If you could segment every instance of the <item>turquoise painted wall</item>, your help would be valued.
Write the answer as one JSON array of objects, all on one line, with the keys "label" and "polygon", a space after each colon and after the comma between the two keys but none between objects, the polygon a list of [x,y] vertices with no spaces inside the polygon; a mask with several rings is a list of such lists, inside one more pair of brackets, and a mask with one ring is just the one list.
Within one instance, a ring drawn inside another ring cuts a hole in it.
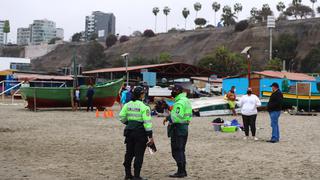
[{"label": "turquoise painted wall", "polygon": [[224,92],[228,93],[232,86],[236,86],[236,93],[237,95],[241,95],[246,94],[248,86],[248,79],[246,78],[232,78],[228,79],[223,79],[222,88],[223,95],[225,94]]}]

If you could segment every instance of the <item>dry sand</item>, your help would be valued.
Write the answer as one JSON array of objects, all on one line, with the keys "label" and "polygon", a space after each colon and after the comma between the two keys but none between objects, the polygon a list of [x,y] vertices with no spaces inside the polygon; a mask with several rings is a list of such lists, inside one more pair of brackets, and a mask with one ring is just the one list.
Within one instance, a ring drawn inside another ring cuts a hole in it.
[{"label": "dry sand", "polygon": [[[122,165],[125,150],[124,141],[122,134],[124,126],[115,119],[95,118],[95,112],[73,112],[69,110],[41,110],[37,112],[32,112],[24,109],[22,105],[0,105],[0,179],[22,179],[51,180],[75,179],[88,180],[123,179],[124,169]],[[257,119],[257,135],[261,140],[257,142],[251,140],[247,141],[242,140],[243,132],[227,134],[214,132],[210,122],[214,117],[195,117],[192,122],[186,152],[188,164],[187,169],[189,175],[187,179],[278,179],[320,179],[320,116],[308,117],[282,114],[280,119],[281,137],[281,142],[276,144],[269,144],[264,141],[270,138],[271,131],[269,119],[267,112],[260,112]],[[142,175],[151,179],[170,179],[166,176],[177,169],[171,155],[169,140],[166,136],[166,128],[161,124],[162,119],[154,117],[154,137],[159,151],[153,156],[146,152]],[[224,119],[230,120],[232,118],[225,115]]]}]

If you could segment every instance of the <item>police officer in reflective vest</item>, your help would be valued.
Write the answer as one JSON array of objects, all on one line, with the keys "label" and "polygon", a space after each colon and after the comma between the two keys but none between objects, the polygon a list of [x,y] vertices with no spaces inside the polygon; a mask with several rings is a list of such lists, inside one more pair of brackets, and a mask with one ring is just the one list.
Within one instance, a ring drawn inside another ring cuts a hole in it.
[{"label": "police officer in reflective vest", "polygon": [[[144,89],[138,85],[133,91],[133,99],[129,102],[123,106],[119,115],[122,123],[126,125],[124,132],[125,139],[126,149],[125,159],[123,164],[125,168],[125,180],[133,179],[134,180],[142,180],[145,178],[140,177],[140,173],[143,162],[144,155],[147,144],[153,144],[152,131],[152,125],[150,111],[150,107],[144,104],[142,101],[144,98]],[[131,164],[134,157],[134,176],[132,176],[131,169]]]},{"label": "police officer in reflective vest", "polygon": [[169,177],[176,178],[182,178],[187,176],[186,167],[185,149],[187,141],[188,135],[188,127],[190,122],[192,118],[192,109],[190,101],[186,96],[186,93],[183,93],[183,89],[180,85],[175,85],[172,89],[172,96],[176,99],[170,116],[165,119],[163,123],[165,124],[169,120],[168,129],[168,136],[171,137],[171,147],[172,155],[177,164],[178,168],[177,172],[173,175],[169,175]]}]

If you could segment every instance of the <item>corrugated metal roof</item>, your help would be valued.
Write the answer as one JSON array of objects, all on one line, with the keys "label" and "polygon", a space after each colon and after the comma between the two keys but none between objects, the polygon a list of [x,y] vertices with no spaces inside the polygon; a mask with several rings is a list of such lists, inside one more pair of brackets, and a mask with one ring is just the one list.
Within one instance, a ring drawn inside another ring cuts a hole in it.
[{"label": "corrugated metal roof", "polygon": [[[202,81],[206,81],[207,82],[208,81],[208,77],[191,77],[191,79]],[[215,80],[211,80],[210,82],[218,83],[222,83],[222,80],[223,79],[219,78]]]},{"label": "corrugated metal roof", "polygon": [[[146,65],[134,66],[130,66],[128,67],[128,71],[133,71],[141,69],[155,68],[164,66],[168,66],[178,64],[182,64],[184,63],[175,62],[173,63],[166,63],[160,64]],[[84,71],[83,74],[91,74],[100,73],[117,72],[124,72],[126,71],[126,67],[118,67],[114,68],[106,68],[94,70],[88,71]]]},{"label": "corrugated metal roof", "polygon": [[257,74],[269,77],[278,78],[283,78],[285,77],[290,80],[307,81],[315,81],[315,78],[306,74],[300,73],[285,72],[273,71],[263,71],[259,72],[254,72],[254,74]]},{"label": "corrugated metal roof", "polygon": [[18,73],[14,73],[14,77],[18,79],[29,80],[72,80],[74,79],[70,76],[60,76],[48,75],[32,74]]},{"label": "corrugated metal roof", "polygon": [[11,74],[17,70],[10,69],[6,69],[8,70],[4,70],[0,71],[0,76],[3,76]]}]

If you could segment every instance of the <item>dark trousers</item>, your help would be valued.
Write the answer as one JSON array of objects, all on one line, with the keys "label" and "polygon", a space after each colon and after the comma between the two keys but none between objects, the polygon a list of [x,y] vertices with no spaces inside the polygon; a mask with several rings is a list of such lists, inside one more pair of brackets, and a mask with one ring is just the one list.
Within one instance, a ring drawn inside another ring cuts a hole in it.
[{"label": "dark trousers", "polygon": [[184,166],[186,165],[185,149],[187,141],[188,136],[179,136],[175,132],[171,138],[171,146],[172,156],[176,162],[178,167],[181,165]]},{"label": "dark trousers", "polygon": [[132,176],[131,173],[131,165],[134,157],[134,176],[136,177],[140,177],[140,173],[143,162],[144,155],[146,147],[146,144],[148,140],[146,135],[144,131],[140,131],[130,130],[129,131],[126,135],[125,141],[126,145],[126,150],[125,159],[123,164],[125,168],[125,172],[127,177]]},{"label": "dark trousers", "polygon": [[253,137],[254,135],[255,137],[256,131],[256,119],[257,115],[249,115],[251,116],[242,115],[243,122],[245,134],[247,136],[249,136],[249,127],[250,129]]},{"label": "dark trousers", "polygon": [[93,110],[93,98],[88,98],[87,101],[87,111],[89,111],[89,108],[92,112]]}]

